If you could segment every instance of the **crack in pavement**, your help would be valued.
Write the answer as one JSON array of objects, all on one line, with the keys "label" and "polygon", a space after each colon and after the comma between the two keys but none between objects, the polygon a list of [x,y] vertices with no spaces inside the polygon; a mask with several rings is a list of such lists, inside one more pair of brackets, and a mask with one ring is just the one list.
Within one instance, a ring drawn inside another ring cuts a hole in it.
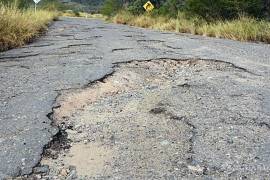
[{"label": "crack in pavement", "polygon": [[[169,117],[169,119],[173,119],[172,120],[184,122],[186,125],[190,127],[191,131],[191,135],[188,141],[190,143],[189,146],[189,150],[186,152],[190,154],[190,157],[187,158],[187,164],[191,164],[186,166],[188,166],[192,165],[193,166],[198,166],[198,164],[194,164],[194,159],[193,157],[195,153],[193,148],[197,132],[197,129],[194,124],[191,123],[187,118],[188,117],[182,116],[178,116],[172,113],[167,111],[165,107],[162,106],[167,106],[162,104],[158,104],[157,107],[154,108],[150,110],[150,113],[155,114],[162,114]],[[187,83],[183,83],[185,84],[181,85],[182,87],[186,88],[190,87]],[[203,169],[201,169],[199,170],[203,172],[201,173],[205,173],[206,168],[204,166]]]},{"label": "crack in pavement", "polygon": [[52,46],[55,44],[53,43],[49,43],[45,44],[35,45],[30,46],[32,45],[23,47],[21,48],[27,48],[27,49],[31,48],[35,47],[33,48],[44,47]]},{"label": "crack in pavement", "polygon": [[80,44],[71,44],[60,48],[58,49],[63,49],[75,47],[79,47],[84,46],[88,47],[94,45],[91,43],[82,43]]},{"label": "crack in pavement", "polygon": [[21,61],[19,60],[25,58],[29,57],[33,57],[41,55],[39,54],[41,53],[37,53],[33,54],[22,55],[10,56],[4,56],[0,57],[0,62],[3,62],[14,61],[12,62],[17,61]]},{"label": "crack in pavement", "polygon": [[142,43],[146,42],[147,43],[163,43],[166,41],[160,40],[147,40],[141,39],[136,41],[139,43],[141,43],[142,41]]},{"label": "crack in pavement", "polygon": [[19,65],[6,65],[8,66],[3,66],[1,67],[10,68],[14,67],[17,68],[21,68],[28,69],[29,71],[30,67],[31,66]]},{"label": "crack in pavement", "polygon": [[112,52],[122,51],[134,49],[132,48],[115,48],[117,49],[112,49]]},{"label": "crack in pavement", "polygon": [[171,46],[169,45],[165,45],[165,47],[172,49],[179,50],[184,48]]}]

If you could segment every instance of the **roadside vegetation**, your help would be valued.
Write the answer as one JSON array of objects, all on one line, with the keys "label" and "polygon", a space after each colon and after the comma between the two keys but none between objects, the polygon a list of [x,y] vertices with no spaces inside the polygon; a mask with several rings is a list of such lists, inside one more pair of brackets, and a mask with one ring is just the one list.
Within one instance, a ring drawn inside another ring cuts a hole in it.
[{"label": "roadside vegetation", "polygon": [[265,20],[259,20],[252,17],[242,16],[232,20],[219,20],[211,22],[208,22],[201,18],[195,17],[191,18],[187,18],[185,14],[179,13],[177,17],[175,18],[163,16],[149,15],[151,14],[134,15],[127,11],[121,11],[111,18],[113,22],[121,24],[125,24],[133,26],[139,26],[139,27],[155,29],[165,31],[171,31],[185,33],[191,33],[191,34],[230,39],[242,41],[259,41],[263,42],[270,43],[270,23]]},{"label": "roadside vegetation", "polygon": [[90,13],[78,11],[69,9],[70,10],[65,10],[61,12],[61,16],[68,17],[73,17],[77,18],[75,17],[82,18],[88,18],[101,19],[105,20],[107,17],[99,13]]},{"label": "roadside vegetation", "polygon": [[102,9],[101,12],[109,17],[110,20],[116,23],[124,24],[167,31],[171,31],[184,33],[188,33],[206,36],[231,39],[242,41],[259,41],[267,43],[270,43],[270,24],[269,20],[270,8],[270,1],[266,0],[217,0],[213,1],[205,0],[154,0],[151,1],[156,7],[154,11],[150,13],[146,13],[142,6],[147,1],[143,0],[127,1],[123,2],[122,0],[106,0]]},{"label": "roadside vegetation", "polygon": [[27,1],[23,2],[23,0],[19,1],[13,0],[15,1],[9,0],[0,0],[0,51],[8,50],[8,49],[21,46],[28,42],[32,41],[32,40],[40,35],[44,32],[51,21],[57,19],[58,13],[56,7],[54,3],[43,3],[36,13],[33,8],[33,4],[31,1]]}]

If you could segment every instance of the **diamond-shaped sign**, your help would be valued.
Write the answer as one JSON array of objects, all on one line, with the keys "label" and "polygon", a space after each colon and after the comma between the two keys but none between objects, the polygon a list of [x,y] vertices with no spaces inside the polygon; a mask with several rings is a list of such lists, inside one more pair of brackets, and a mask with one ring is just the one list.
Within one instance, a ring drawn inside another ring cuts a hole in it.
[{"label": "diamond-shaped sign", "polygon": [[154,9],[154,5],[149,1],[143,6],[146,11],[149,12],[153,10]]},{"label": "diamond-shaped sign", "polygon": [[37,4],[42,0],[32,0]]}]

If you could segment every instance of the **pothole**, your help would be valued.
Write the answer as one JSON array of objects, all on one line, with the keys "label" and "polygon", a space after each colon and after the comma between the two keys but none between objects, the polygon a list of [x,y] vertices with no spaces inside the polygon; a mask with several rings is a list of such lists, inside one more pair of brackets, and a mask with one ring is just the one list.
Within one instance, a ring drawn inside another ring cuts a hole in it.
[{"label": "pothole", "polygon": [[[254,175],[262,173],[258,166],[263,164],[268,172],[270,160],[264,158],[263,150],[270,143],[269,136],[269,128],[258,123],[269,123],[269,116],[261,110],[262,95],[257,92],[267,84],[263,78],[251,74],[228,63],[210,60],[166,60],[136,61],[118,64],[115,68],[115,72],[101,81],[98,81],[83,89],[63,93],[57,100],[59,108],[54,109],[53,118],[56,124],[64,129],[67,137],[69,149],[61,149],[56,158],[45,155],[41,162],[41,166],[49,165],[50,171],[41,177],[45,178],[72,179],[78,178],[85,179],[142,179],[191,178],[200,176],[227,177],[232,173],[237,176],[250,173]],[[255,171],[247,171],[249,167],[256,169]]]}]

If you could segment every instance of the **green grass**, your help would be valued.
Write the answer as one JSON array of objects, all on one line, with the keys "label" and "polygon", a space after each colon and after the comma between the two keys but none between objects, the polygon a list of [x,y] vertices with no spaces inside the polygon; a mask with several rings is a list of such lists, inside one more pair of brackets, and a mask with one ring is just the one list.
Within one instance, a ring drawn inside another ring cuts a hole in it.
[{"label": "green grass", "polygon": [[254,18],[241,16],[237,19],[224,21],[207,22],[200,18],[193,17],[188,19],[183,13],[179,13],[177,18],[172,18],[160,16],[154,16],[150,14],[137,15],[133,15],[126,11],[121,11],[111,19],[114,23],[125,24],[147,28],[149,28],[166,31],[171,31],[185,33],[189,33],[199,35],[221,38],[225,38],[230,39],[242,41],[257,41],[268,43],[270,43],[270,22],[263,20],[258,20]]},{"label": "green grass", "polygon": [[13,6],[5,6],[0,4],[0,51],[3,51],[12,48],[21,46],[30,41],[34,38],[38,37],[47,27],[50,22],[56,18],[58,14],[56,12],[43,10],[38,10],[36,14],[32,9],[24,10],[20,10]]}]

